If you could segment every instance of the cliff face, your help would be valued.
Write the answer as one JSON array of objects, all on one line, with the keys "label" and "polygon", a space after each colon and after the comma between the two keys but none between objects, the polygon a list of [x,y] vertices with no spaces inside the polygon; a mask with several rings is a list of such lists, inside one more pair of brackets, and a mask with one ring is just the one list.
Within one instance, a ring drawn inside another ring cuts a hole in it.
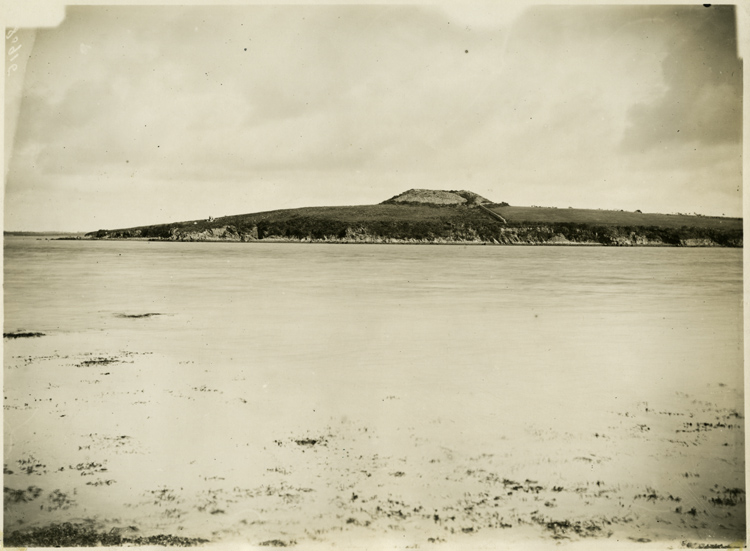
[{"label": "cliff face", "polygon": [[[708,237],[693,237],[665,239],[658,235],[617,228],[607,228],[604,233],[586,231],[560,232],[558,228],[542,225],[501,228],[497,235],[492,236],[482,235],[473,228],[460,228],[443,235],[416,237],[396,237],[374,233],[363,227],[348,227],[343,235],[324,235],[315,237],[311,236],[269,234],[259,238],[257,225],[242,233],[231,225],[197,231],[192,231],[188,228],[172,228],[168,237],[162,240],[189,242],[214,242],[218,241],[241,242],[293,242],[403,244],[481,244],[504,245],[543,245],[574,246],[578,245],[633,246],[670,246],[693,247],[714,247],[719,246],[742,247],[743,243],[741,235],[717,241]],[[142,233],[137,230],[125,235],[121,234],[106,237],[110,238],[143,238]]]},{"label": "cliff face", "polygon": [[254,232],[246,233],[241,233],[233,226],[225,226],[210,228],[200,231],[190,231],[189,229],[173,228],[170,235],[169,240],[182,241],[249,241],[257,239],[257,228]]}]

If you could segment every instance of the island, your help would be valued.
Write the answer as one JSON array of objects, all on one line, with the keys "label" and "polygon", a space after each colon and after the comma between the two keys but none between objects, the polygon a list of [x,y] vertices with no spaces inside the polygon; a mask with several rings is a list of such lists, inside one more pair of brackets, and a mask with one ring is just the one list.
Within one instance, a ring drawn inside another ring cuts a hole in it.
[{"label": "island", "polygon": [[697,247],[743,247],[743,220],[738,218],[682,214],[665,214],[593,209],[512,206],[505,202],[496,203],[470,191],[412,189],[375,205],[315,207],[295,208],[111,230],[103,229],[85,234],[88,239],[131,239],[181,241],[289,242],[429,244],[540,245],[666,246]]}]

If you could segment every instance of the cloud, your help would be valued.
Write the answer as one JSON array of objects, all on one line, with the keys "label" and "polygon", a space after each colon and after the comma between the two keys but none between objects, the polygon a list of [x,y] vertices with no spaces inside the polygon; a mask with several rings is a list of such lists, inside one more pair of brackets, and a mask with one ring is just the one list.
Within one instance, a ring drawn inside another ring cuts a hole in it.
[{"label": "cloud", "polygon": [[742,62],[737,56],[737,31],[735,21],[735,8],[731,6],[714,6],[709,9],[697,7],[664,8],[673,36],[669,52],[662,62],[662,70],[667,89],[659,98],[634,104],[629,113],[629,126],[624,135],[622,144],[625,151],[642,151],[676,142],[695,142],[704,145],[732,142],[739,143],[742,135]]},{"label": "cloud", "polygon": [[[455,45],[459,29],[451,30],[442,19],[417,8],[339,9],[324,8],[228,10],[187,9],[176,15],[164,8],[139,12],[149,24],[136,26],[130,10],[72,9],[64,30],[45,31],[37,52],[69,69],[34,67],[23,113],[23,131],[15,144],[18,149],[37,143],[40,170],[91,171],[109,163],[136,163],[142,171],[163,171],[166,162],[199,170],[198,162],[214,163],[217,173],[291,165],[316,169],[378,156],[396,133],[420,140],[425,124],[433,126],[460,87],[479,77],[478,63],[465,61],[463,48],[476,45],[471,36]],[[80,39],[95,22],[98,30],[85,57],[80,52]],[[457,79],[444,78],[451,71]]]},{"label": "cloud", "polygon": [[[732,48],[733,13],[681,7],[620,6],[538,7],[523,11],[498,9],[483,20],[478,12],[455,7],[387,6],[70,7],[65,22],[57,29],[39,30],[26,77],[24,96],[6,189],[9,208],[21,210],[30,225],[35,216],[29,198],[56,197],[52,204],[65,205],[65,190],[79,202],[86,199],[119,220],[117,205],[133,206],[130,225],[159,221],[154,205],[173,203],[162,215],[182,219],[203,214],[208,195],[216,212],[230,213],[235,195],[260,208],[378,201],[411,187],[467,188],[518,204],[564,204],[619,207],[613,200],[647,209],[642,197],[652,197],[655,184],[682,190],[687,202],[725,205],[736,184],[741,163],[730,146],[738,144],[736,113],[741,107],[741,67]],[[689,166],[707,178],[713,172],[729,179],[703,188],[682,167]],[[136,189],[144,196],[137,201],[126,197]]]}]

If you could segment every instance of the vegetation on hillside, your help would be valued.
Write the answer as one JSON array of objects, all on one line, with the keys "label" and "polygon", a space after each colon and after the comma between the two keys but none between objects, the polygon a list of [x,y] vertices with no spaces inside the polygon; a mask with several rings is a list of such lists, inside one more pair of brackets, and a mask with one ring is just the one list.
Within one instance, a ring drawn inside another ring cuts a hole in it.
[{"label": "vegetation on hillside", "polygon": [[[505,203],[485,203],[481,209],[473,205],[483,199],[475,194],[451,191],[442,193],[460,194],[472,204],[442,204],[402,202],[389,200],[378,205],[337,207],[312,207],[280,210],[118,230],[100,230],[87,235],[96,238],[138,238],[166,240],[216,240],[253,241],[271,239],[311,241],[382,242],[479,242],[505,244],[582,243],[609,245],[703,245],[742,246],[742,219],[677,215],[647,214],[635,212],[525,207],[513,207]],[[502,217],[497,219],[485,210],[485,206]],[[409,190],[415,192],[423,193],[430,190]]]},{"label": "vegetation on hillside", "polygon": [[680,228],[685,226],[690,227],[733,229],[742,229],[742,219],[738,218],[715,217],[681,214],[657,214],[625,211],[565,208],[535,207],[521,207],[511,206],[505,205],[487,205],[494,211],[501,215],[510,223],[572,223],[604,226],[659,227]]}]

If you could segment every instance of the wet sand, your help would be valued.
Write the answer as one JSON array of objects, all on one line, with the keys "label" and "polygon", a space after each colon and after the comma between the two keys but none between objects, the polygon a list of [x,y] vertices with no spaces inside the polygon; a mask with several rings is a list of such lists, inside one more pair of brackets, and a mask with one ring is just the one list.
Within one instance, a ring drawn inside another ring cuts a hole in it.
[{"label": "wet sand", "polygon": [[519,410],[519,417],[493,417],[492,401],[521,400],[516,396],[482,396],[483,407],[466,402],[467,419],[476,419],[476,424],[440,413],[454,411],[400,386],[355,388],[335,406],[289,379],[260,383],[250,365],[217,374],[214,366],[153,352],[144,343],[123,347],[123,341],[79,339],[61,333],[35,338],[5,339],[5,379],[4,534],[70,521],[128,537],[163,535],[205,539],[214,544],[309,548],[434,549],[555,546],[560,541],[599,548],[603,543],[624,545],[727,546],[745,537],[744,420],[741,391],[718,382],[709,384],[699,393],[664,392],[661,401],[614,400],[608,410],[582,411],[580,424],[527,415],[534,408]]}]

